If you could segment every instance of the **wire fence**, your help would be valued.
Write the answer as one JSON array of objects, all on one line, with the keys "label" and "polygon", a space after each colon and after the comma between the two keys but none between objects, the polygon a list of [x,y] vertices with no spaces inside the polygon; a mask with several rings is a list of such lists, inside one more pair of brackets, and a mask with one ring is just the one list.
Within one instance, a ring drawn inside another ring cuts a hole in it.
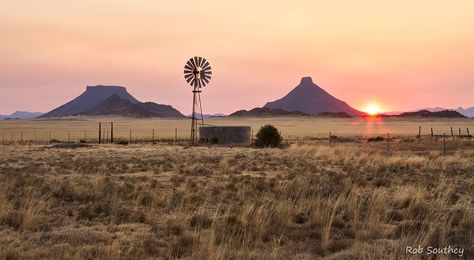
[{"label": "wire fence", "polygon": [[116,130],[111,131],[111,129],[91,130],[41,130],[37,131],[29,130],[24,131],[4,130],[0,132],[1,144],[24,143],[42,143],[60,143],[58,142],[71,143],[79,142],[88,143],[101,143],[124,142],[132,143],[135,142],[180,142],[189,141],[188,132],[180,131],[176,128],[173,130],[174,134],[166,133],[161,133],[153,129],[138,129]]},{"label": "wire fence", "polygon": [[[15,144],[40,144],[63,143],[95,143],[100,144],[113,143],[120,144],[143,143],[162,143],[180,145],[185,145],[189,144],[190,140],[189,130],[176,128],[171,128],[167,130],[145,129],[125,129],[122,127],[114,127],[114,123],[100,124],[95,128],[80,130],[52,129],[53,130],[27,130],[23,131],[11,130],[0,130],[0,140],[2,145]],[[424,150],[428,146],[439,149],[445,154],[466,147],[472,146],[472,136],[467,127],[464,132],[459,128],[455,130],[451,127],[450,132],[441,134],[436,132],[432,127],[427,134],[422,134],[422,130],[420,125],[417,134],[409,136],[405,135],[399,136],[388,133],[385,135],[363,136],[358,136],[354,135],[350,136],[344,135],[340,136],[330,132],[324,137],[319,134],[312,137],[307,136],[303,138],[295,136],[288,136],[284,138],[285,145],[288,145],[303,141],[329,145],[349,143],[353,144],[358,143],[362,148],[366,147],[377,148],[390,152],[404,149],[419,150]],[[251,134],[251,144],[254,144],[254,132],[252,129]]]}]

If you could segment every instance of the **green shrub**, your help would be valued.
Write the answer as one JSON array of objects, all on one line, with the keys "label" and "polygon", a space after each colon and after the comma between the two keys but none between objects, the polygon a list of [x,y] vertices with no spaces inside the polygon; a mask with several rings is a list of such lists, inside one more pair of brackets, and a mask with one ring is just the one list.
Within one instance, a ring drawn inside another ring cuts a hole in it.
[{"label": "green shrub", "polygon": [[259,147],[278,147],[281,143],[283,139],[282,138],[277,128],[272,125],[269,124],[262,127],[261,127],[256,136],[255,146]]}]

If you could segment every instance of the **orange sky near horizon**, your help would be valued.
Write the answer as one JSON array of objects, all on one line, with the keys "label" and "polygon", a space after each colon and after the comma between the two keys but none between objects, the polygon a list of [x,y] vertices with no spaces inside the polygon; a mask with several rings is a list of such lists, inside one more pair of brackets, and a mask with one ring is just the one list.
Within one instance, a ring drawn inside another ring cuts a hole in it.
[{"label": "orange sky near horizon", "polygon": [[82,93],[87,85],[123,85],[139,100],[170,104],[185,114],[190,114],[192,94],[183,77],[183,67],[187,59],[195,55],[206,57],[213,67],[213,80],[203,91],[202,97],[204,113],[230,113],[240,109],[250,109],[282,97],[298,84],[302,76],[311,76],[314,82],[333,95],[361,111],[371,102],[378,103],[382,111],[400,111],[437,106],[449,108],[474,106],[474,28],[473,23],[474,1],[466,0],[442,1],[169,1],[111,1],[70,0],[24,1],[3,0],[0,14],[0,114],[8,114],[18,110],[47,112]]}]

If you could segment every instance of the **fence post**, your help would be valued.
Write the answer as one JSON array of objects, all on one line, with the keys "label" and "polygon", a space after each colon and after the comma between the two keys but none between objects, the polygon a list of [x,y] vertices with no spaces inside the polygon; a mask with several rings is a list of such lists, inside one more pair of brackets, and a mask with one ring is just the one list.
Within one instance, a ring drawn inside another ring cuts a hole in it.
[{"label": "fence post", "polygon": [[34,133],[34,141],[36,142],[37,141],[36,130]]},{"label": "fence post", "polygon": [[20,142],[23,143],[23,133],[21,130],[20,135]]},{"label": "fence post", "polygon": [[454,136],[453,129],[451,125],[451,136]]},{"label": "fence post", "polygon": [[387,152],[390,153],[390,136],[388,132],[387,135]]},{"label": "fence post", "polygon": [[467,132],[467,135],[470,136],[469,129],[470,128],[466,128]]},{"label": "fence post", "polygon": [[175,128],[175,145],[176,145],[178,141],[177,138],[178,140],[177,135],[177,128]]},{"label": "fence post", "polygon": [[68,129],[68,142],[70,142],[70,131]]},{"label": "fence post", "polygon": [[101,144],[101,138],[102,132],[101,127],[101,123],[99,123],[99,130],[98,143]]},{"label": "fence post", "polygon": [[111,132],[110,142],[113,143],[114,143],[114,126],[112,121],[111,124],[111,128],[110,132]]},{"label": "fence post", "polygon": [[461,136],[461,128],[459,128],[459,136]]},{"label": "fence post", "polygon": [[329,133],[328,140],[329,146],[331,143],[331,137],[332,135],[330,131]]},{"label": "fence post", "polygon": [[132,131],[130,128],[129,135],[129,143],[133,142],[132,141]]},{"label": "fence post", "polygon": [[418,138],[421,138],[421,126],[420,124],[418,134]]},{"label": "fence post", "polygon": [[254,143],[254,131],[255,130],[251,129],[251,145],[255,144]]},{"label": "fence post", "polygon": [[2,134],[2,143],[6,142],[5,141],[5,131],[3,131]]},{"label": "fence post", "polygon": [[447,134],[443,133],[443,154],[445,157],[446,153],[446,135]]},{"label": "fence post", "polygon": [[51,131],[49,131],[49,142],[51,143],[52,140],[51,135]]},{"label": "fence post", "polygon": [[155,141],[155,131],[153,128],[152,133],[152,142],[154,145]]},{"label": "fence post", "polygon": [[431,136],[433,136],[434,135],[432,126],[431,128]]}]

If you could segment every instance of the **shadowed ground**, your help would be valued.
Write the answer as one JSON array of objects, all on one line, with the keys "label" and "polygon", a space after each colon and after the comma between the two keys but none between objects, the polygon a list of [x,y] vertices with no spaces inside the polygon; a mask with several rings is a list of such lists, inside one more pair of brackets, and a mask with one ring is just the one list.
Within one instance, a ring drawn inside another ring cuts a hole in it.
[{"label": "shadowed ground", "polygon": [[322,257],[330,259],[405,258],[405,246],[459,246],[465,248],[464,257],[473,257],[474,219],[473,197],[474,185],[474,151],[468,144],[444,157],[427,142],[423,151],[399,150],[387,156],[382,143],[371,146],[352,144],[315,145],[309,140],[284,149],[220,148],[185,148],[174,146],[142,145],[96,145],[73,149],[62,149],[36,145],[0,146],[0,258],[97,258],[101,259],[138,258],[166,258],[187,257],[220,259],[229,258],[246,259],[277,258],[312,259]]}]

